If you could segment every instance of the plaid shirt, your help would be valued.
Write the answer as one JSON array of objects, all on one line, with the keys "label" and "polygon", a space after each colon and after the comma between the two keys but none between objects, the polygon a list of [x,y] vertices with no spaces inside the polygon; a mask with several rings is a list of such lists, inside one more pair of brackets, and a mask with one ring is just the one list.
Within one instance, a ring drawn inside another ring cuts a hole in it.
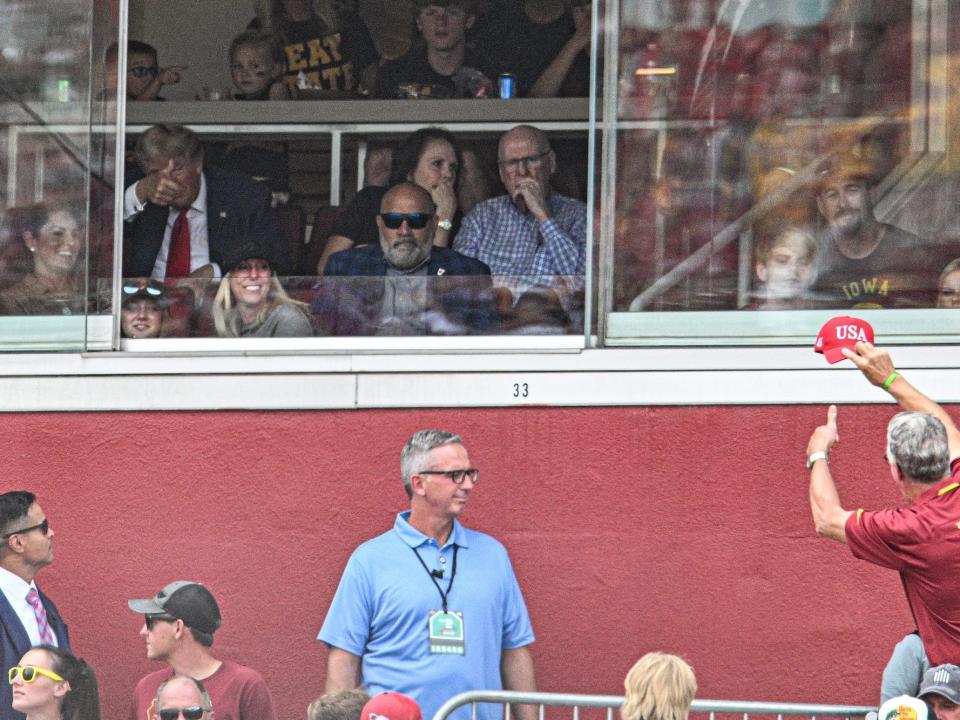
[{"label": "plaid shirt", "polygon": [[478,259],[487,264],[494,276],[532,276],[583,275],[585,266],[586,206],[579,200],[552,193],[549,199],[551,218],[542,224],[531,214],[520,214],[508,194],[479,203],[463,220],[462,226],[454,242],[454,249],[464,254]]}]

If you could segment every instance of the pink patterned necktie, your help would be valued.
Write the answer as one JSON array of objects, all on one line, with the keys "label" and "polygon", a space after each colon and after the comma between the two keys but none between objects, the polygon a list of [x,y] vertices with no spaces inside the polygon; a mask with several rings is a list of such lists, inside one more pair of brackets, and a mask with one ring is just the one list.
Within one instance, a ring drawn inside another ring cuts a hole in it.
[{"label": "pink patterned necktie", "polygon": [[54,634],[48,624],[46,612],[36,589],[31,587],[27,595],[26,600],[33,608],[39,632],[39,635],[42,643],[51,644],[55,644]]}]

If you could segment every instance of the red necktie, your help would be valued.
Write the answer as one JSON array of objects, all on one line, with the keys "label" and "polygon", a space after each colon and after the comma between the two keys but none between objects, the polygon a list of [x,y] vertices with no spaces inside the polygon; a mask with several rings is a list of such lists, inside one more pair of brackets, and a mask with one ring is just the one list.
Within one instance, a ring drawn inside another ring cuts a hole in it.
[{"label": "red necktie", "polygon": [[181,209],[172,229],[167,261],[166,277],[187,277],[190,272],[191,236],[187,214],[188,208]]}]

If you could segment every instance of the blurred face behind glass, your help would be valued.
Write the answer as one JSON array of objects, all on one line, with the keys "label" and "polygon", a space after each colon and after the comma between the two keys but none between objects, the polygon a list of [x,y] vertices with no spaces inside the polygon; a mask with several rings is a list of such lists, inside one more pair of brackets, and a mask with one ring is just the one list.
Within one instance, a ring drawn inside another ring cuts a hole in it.
[{"label": "blurred face behind glass", "polygon": [[235,87],[247,97],[255,96],[268,88],[273,80],[275,67],[269,51],[265,48],[249,46],[241,46],[235,49],[231,62],[231,74]]},{"label": "blurred face behind glass", "polygon": [[[53,717],[59,717],[59,710],[63,697],[69,690],[69,683],[54,680],[38,673],[33,682],[25,683],[19,674],[15,677],[11,687],[13,709],[26,714],[40,717],[48,713]],[[18,664],[22,666],[33,665],[54,672],[53,659],[47,651],[40,649],[31,649],[23,656]]]},{"label": "blurred face behind glass", "polygon": [[443,140],[432,140],[426,144],[416,167],[407,179],[429,191],[442,184],[452,185],[457,178],[458,166],[455,151],[449,143]]},{"label": "blurred face behind glass", "polygon": [[230,288],[235,303],[244,311],[251,314],[256,313],[266,304],[270,290],[273,274],[269,262],[260,258],[250,258],[238,264],[230,273]]},{"label": "blurred face behind glass", "polygon": [[785,233],[776,240],[765,262],[757,265],[757,276],[765,285],[766,297],[778,299],[793,299],[801,297],[812,285],[815,279],[815,242],[812,237],[794,229]]},{"label": "blurred face behind glass", "polygon": [[37,276],[50,277],[71,273],[75,268],[82,244],[81,229],[75,217],[67,210],[58,210],[51,213],[36,235],[29,231],[24,233],[24,241],[33,256],[34,272]]},{"label": "blurred face behind glass", "polygon": [[[379,214],[376,219],[378,225],[382,250],[389,265],[400,270],[410,270],[416,268],[429,257],[437,218],[432,217],[424,228],[412,229],[406,220],[396,229],[387,228]],[[381,206],[381,213],[419,213],[432,214],[434,211],[428,195],[413,188],[401,186],[390,192]]]},{"label": "blurred face behind glass", "polygon": [[960,269],[958,269],[946,274],[941,281],[938,294],[937,307],[944,308],[960,308]]},{"label": "blurred face behind glass", "polygon": [[428,48],[439,51],[451,50],[464,43],[466,30],[473,24],[473,16],[467,14],[466,8],[461,5],[453,3],[445,6],[437,5],[429,5],[420,11],[417,17],[417,28],[421,33]]},{"label": "blurred face behind glass", "polygon": [[188,157],[180,156],[172,158],[158,157],[153,159],[148,163],[147,172],[161,172],[167,167],[169,160],[173,161],[172,177],[180,186],[180,190],[171,202],[171,206],[178,208],[189,208],[199,194],[203,164],[202,159],[192,159]]},{"label": "blurred face behind glass", "polygon": [[162,326],[163,313],[153,300],[142,298],[133,298],[124,304],[121,313],[121,327],[124,338],[153,338],[160,337]]},{"label": "blurred face behind glass", "polygon": [[127,68],[127,99],[136,99],[140,97],[155,77],[159,71],[156,60],[150,53],[128,53]]},{"label": "blurred face behind glass", "polygon": [[827,184],[821,191],[817,199],[819,211],[835,234],[844,235],[853,235],[859,233],[867,224],[872,215],[872,208],[865,184],[861,179],[841,178]]}]

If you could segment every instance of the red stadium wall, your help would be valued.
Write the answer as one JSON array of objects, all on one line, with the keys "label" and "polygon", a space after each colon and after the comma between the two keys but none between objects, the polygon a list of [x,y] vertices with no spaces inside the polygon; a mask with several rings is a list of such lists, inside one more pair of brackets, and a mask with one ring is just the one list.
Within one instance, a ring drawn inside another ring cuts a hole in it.
[{"label": "red stadium wall", "polygon": [[[757,407],[418,410],[406,411],[154,413],[0,415],[0,438],[7,488],[36,491],[56,532],[56,560],[39,578],[70,624],[74,646],[98,669],[107,719],[125,719],[133,684],[156,664],[145,660],[139,619],[126,608],[127,598],[149,596],[173,578],[207,582],[221,602],[225,624],[216,636],[215,651],[261,670],[272,689],[283,718],[296,719],[323,687],[326,650],[314,640],[348,554],[358,542],[389,527],[406,500],[398,475],[398,453],[407,436],[420,427],[439,426],[461,432],[482,479],[463,518],[468,525],[494,534],[509,548],[539,636],[534,652],[542,690],[620,694],[624,673],[640,654],[656,648],[683,654],[695,667],[702,697],[875,704],[881,670],[892,645],[913,625],[896,575],[854,560],[845,547],[815,536],[809,514],[803,452],[810,430],[826,416],[823,406]],[[891,505],[899,500],[881,461],[889,406],[847,406],[840,409],[841,442],[832,464],[848,507]]]}]

